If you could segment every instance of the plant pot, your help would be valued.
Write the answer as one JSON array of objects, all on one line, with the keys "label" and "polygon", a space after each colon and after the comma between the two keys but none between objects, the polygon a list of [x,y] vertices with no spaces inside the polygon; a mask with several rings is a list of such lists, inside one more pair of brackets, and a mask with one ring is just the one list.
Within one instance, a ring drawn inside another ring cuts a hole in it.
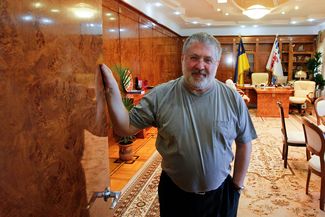
[{"label": "plant pot", "polygon": [[132,142],[129,144],[119,144],[119,159],[122,161],[129,161],[133,160],[133,153],[132,146]]}]

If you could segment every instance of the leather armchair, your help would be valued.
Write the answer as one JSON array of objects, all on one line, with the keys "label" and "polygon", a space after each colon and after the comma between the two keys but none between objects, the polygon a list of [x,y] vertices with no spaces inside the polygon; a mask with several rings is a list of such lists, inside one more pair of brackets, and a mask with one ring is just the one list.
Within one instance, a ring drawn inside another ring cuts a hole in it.
[{"label": "leather armchair", "polygon": [[312,103],[312,100],[314,96],[315,89],[316,83],[313,81],[306,80],[302,81],[295,81],[293,85],[294,87],[294,96],[289,97],[289,102],[292,109],[292,106],[296,106],[298,109],[300,114],[306,113],[305,112],[307,107],[307,103]]}]

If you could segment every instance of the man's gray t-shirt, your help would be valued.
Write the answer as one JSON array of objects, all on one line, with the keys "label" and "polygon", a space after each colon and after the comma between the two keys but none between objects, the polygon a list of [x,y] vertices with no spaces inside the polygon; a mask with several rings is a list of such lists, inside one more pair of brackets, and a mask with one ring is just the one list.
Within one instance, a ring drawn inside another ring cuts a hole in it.
[{"label": "man's gray t-shirt", "polygon": [[217,189],[223,182],[230,172],[231,169],[230,164],[233,160],[232,145],[234,140],[238,143],[246,143],[257,137],[247,107],[241,97],[236,91],[231,89],[221,82],[216,80],[213,88],[202,95],[198,96],[188,91],[184,86],[184,77],[179,78],[158,86],[153,89],[143,97],[139,104],[130,111],[130,123],[134,126],[141,129],[151,126],[154,126],[158,128],[156,147],[158,151],[162,156],[162,168],[178,187],[188,192],[203,192]]}]

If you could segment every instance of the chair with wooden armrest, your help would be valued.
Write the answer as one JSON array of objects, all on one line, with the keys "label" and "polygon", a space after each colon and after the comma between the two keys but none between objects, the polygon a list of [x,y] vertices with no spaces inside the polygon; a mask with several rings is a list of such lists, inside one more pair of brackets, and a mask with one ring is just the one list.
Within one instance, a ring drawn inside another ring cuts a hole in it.
[{"label": "chair with wooden armrest", "polygon": [[227,79],[225,83],[227,86],[235,90],[237,90],[237,92],[241,95],[243,99],[246,104],[249,103],[250,99],[242,90],[236,87],[236,86],[231,79]]},{"label": "chair with wooden armrest", "polygon": [[314,95],[316,83],[313,81],[306,81],[300,80],[302,81],[295,81],[294,84],[294,96],[289,97],[289,102],[292,108],[292,106],[294,106],[298,107],[299,112],[301,115],[305,113],[306,112],[307,104],[308,103],[312,103],[312,99]]},{"label": "chair with wooden armrest", "polygon": [[317,124],[325,133],[325,96],[322,96],[318,98],[314,101],[314,109],[316,116],[317,120]]},{"label": "chair with wooden armrest", "polygon": [[307,179],[306,186],[306,194],[308,194],[310,178],[312,173],[313,173],[321,177],[320,200],[320,209],[324,211],[325,191],[325,163],[324,159],[325,149],[325,140],[323,132],[319,127],[305,118],[303,118],[302,123],[303,121],[304,135],[305,133],[307,151],[308,167]]},{"label": "chair with wooden armrest", "polygon": [[305,147],[306,145],[304,134],[302,128],[300,132],[299,130],[293,131],[287,131],[285,118],[284,116],[284,112],[283,108],[282,103],[278,101],[277,104],[279,109],[281,121],[281,129],[283,141],[282,156],[283,161],[284,159],[284,167],[287,168],[288,151],[288,147],[290,146],[301,147]]}]

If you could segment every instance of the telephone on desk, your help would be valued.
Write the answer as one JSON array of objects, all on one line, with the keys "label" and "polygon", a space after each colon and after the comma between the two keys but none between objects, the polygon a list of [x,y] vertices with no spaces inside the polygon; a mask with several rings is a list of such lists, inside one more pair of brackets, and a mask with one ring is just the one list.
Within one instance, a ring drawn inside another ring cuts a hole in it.
[{"label": "telephone on desk", "polygon": [[255,87],[260,88],[265,88],[267,85],[265,83],[261,83],[256,85],[255,86]]}]

